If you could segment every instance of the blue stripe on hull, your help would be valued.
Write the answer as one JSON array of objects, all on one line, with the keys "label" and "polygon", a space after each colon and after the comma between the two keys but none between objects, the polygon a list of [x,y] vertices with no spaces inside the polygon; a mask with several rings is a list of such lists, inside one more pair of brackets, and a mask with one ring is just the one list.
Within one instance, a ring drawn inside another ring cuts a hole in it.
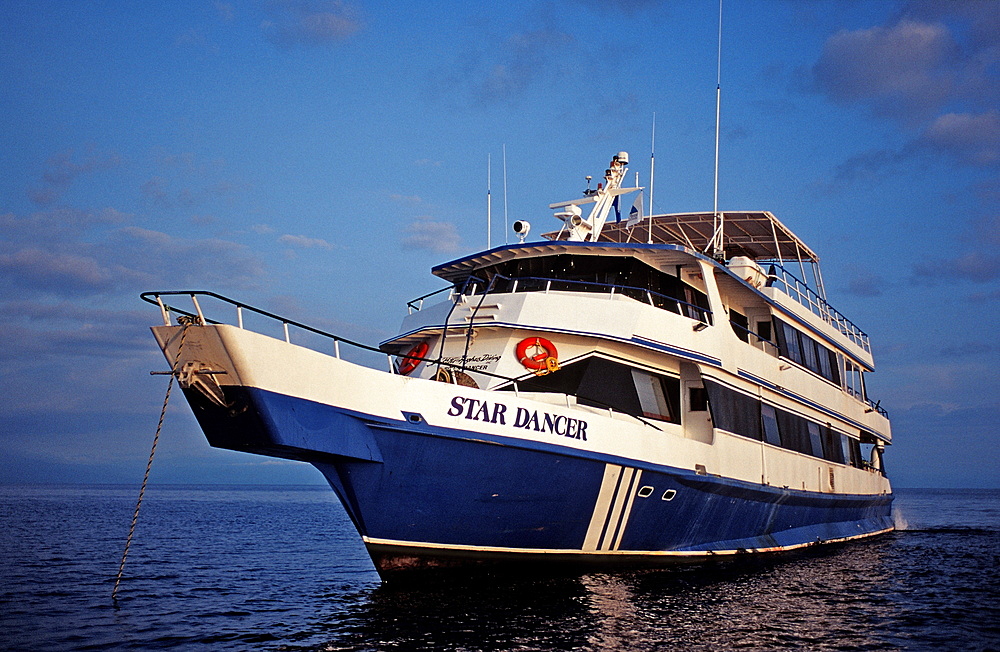
[{"label": "blue stripe on hull", "polygon": [[618,459],[551,445],[486,437],[482,434],[352,414],[334,407],[262,391],[227,388],[248,407],[236,415],[202,404],[187,394],[212,445],[309,461],[324,473],[362,535],[370,540],[408,547],[414,557],[434,558],[445,547],[450,555],[463,550],[466,557],[487,556],[487,551],[508,553],[558,551],[561,556],[642,553],[669,551],[680,553],[787,548],[816,542],[853,538],[891,529],[891,495],[840,495],[788,490]]}]

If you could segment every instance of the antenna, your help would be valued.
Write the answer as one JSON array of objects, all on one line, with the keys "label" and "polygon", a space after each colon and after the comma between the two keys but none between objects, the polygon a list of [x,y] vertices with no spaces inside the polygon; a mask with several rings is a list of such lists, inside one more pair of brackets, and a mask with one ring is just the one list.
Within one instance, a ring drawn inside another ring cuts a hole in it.
[{"label": "antenna", "polygon": [[718,258],[724,256],[723,245],[723,217],[718,210],[718,184],[720,125],[721,93],[721,58],[722,36],[722,0],[719,0],[718,43],[717,68],[717,91],[716,114],[715,145],[714,194],[713,212],[714,216],[714,226],[715,230],[709,246],[712,250],[713,257]]},{"label": "antenna", "polygon": [[507,237],[508,229],[508,217],[507,194],[507,176],[506,155],[505,144],[503,144],[503,171],[504,193],[504,222],[505,244],[508,243]]},{"label": "antenna", "polygon": [[654,111],[652,123],[651,146],[650,176],[649,189],[650,198],[649,199],[648,237],[648,244],[652,244],[652,215],[654,214],[653,193],[654,172],[655,164],[655,113]]},{"label": "antenna", "polygon": [[487,249],[491,249],[491,156],[488,152],[487,198]]}]

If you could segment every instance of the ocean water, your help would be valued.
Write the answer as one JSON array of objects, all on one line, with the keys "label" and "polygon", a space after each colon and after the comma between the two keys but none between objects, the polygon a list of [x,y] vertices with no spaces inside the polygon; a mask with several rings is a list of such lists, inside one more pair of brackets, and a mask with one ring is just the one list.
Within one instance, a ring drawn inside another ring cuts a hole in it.
[{"label": "ocean water", "polygon": [[899,490],[896,497],[898,532],[876,539],[760,561],[646,571],[453,575],[382,585],[333,492],[321,487],[152,486],[148,489],[116,606],[110,597],[137,492],[133,486],[0,486],[0,649],[57,650],[192,648],[219,650],[772,650],[1000,650],[1000,490]]}]

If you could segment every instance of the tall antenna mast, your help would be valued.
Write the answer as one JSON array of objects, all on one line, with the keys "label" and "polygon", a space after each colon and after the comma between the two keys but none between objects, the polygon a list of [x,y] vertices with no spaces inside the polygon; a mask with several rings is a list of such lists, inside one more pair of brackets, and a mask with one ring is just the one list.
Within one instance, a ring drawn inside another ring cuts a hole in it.
[{"label": "tall antenna mast", "polygon": [[718,212],[718,180],[719,158],[720,124],[721,94],[721,57],[722,35],[722,0],[719,0],[718,41],[717,68],[717,91],[716,114],[715,145],[714,194],[713,212],[714,216],[714,226],[715,230],[710,245],[712,256],[718,259],[724,256],[723,243],[723,215]]},{"label": "tall antenna mast", "polygon": [[488,168],[487,191],[487,249],[491,249],[491,156],[488,152]]},{"label": "tall antenna mast", "polygon": [[651,146],[650,176],[649,189],[649,206],[648,229],[648,244],[652,244],[652,215],[654,214],[653,193],[654,174],[655,162],[655,113],[654,111],[652,123]]},{"label": "tall antenna mast", "polygon": [[504,193],[504,222],[505,244],[507,243],[508,231],[509,231],[508,220],[507,195],[507,178],[506,155],[505,144],[503,144],[503,171]]}]

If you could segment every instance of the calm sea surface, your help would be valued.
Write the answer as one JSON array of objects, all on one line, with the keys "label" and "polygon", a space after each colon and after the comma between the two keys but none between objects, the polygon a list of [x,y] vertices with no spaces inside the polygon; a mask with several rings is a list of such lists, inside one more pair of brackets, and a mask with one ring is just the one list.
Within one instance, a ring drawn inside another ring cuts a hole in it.
[{"label": "calm sea surface", "polygon": [[0,649],[46,649],[167,648],[311,650],[708,650],[784,648],[818,650],[1000,650],[1000,490],[898,490],[896,505],[900,531],[875,540],[751,564],[618,573],[451,577],[398,586],[381,584],[357,536],[330,490],[317,487],[150,486],[115,607],[110,596],[137,491],[133,486],[0,486]]}]

